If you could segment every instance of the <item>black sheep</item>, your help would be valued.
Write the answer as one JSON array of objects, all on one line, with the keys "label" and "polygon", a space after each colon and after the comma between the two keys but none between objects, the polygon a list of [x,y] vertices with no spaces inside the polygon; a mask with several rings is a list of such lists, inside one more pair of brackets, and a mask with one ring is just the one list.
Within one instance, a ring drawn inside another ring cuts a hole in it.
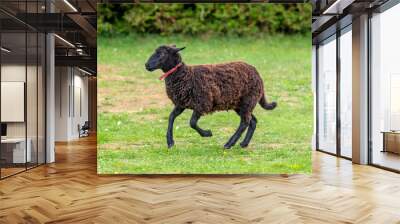
[{"label": "black sheep", "polygon": [[173,125],[175,118],[181,114],[185,109],[192,109],[193,113],[190,122],[190,126],[198,132],[203,137],[208,137],[212,136],[211,130],[204,130],[197,126],[197,122],[201,116],[215,111],[230,110],[234,110],[241,118],[240,125],[234,134],[224,146],[227,149],[231,148],[241,136],[248,126],[248,130],[245,137],[241,143],[241,147],[246,147],[249,143],[255,130],[257,121],[252,112],[258,102],[265,110],[272,110],[277,106],[276,102],[267,103],[264,93],[263,82],[257,70],[252,66],[244,62],[233,62],[221,64],[207,65],[199,65],[189,66],[183,63],[179,52],[185,48],[176,48],[176,45],[168,46],[163,45],[157,48],[155,52],[148,60],[145,66],[148,71],[153,71],[160,68],[165,74],[159,78],[165,79],[167,95],[171,99],[175,106],[169,117],[169,123],[167,133],[167,143],[169,148],[174,145],[173,134]]}]

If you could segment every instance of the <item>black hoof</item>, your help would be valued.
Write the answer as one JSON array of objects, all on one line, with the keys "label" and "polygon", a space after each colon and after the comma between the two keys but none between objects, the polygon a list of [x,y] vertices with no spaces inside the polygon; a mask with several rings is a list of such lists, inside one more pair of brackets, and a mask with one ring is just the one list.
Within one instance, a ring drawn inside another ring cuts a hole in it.
[{"label": "black hoof", "polygon": [[240,143],[240,145],[242,148],[246,148],[248,145],[248,143],[242,143],[244,142]]},{"label": "black hoof", "polygon": [[229,149],[233,146],[229,144],[225,144],[224,147],[224,149]]},{"label": "black hoof", "polygon": [[207,130],[202,132],[199,134],[203,137],[211,137],[212,136],[212,132],[209,130]]},{"label": "black hoof", "polygon": [[173,141],[169,143],[167,143],[168,147],[168,148],[172,148],[174,146],[174,142]]}]

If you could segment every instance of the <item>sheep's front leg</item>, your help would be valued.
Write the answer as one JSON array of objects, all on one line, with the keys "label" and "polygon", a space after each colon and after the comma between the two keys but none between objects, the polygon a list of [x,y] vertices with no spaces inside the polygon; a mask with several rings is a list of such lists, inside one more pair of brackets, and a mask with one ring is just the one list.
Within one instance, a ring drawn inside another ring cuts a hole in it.
[{"label": "sheep's front leg", "polygon": [[176,117],[180,115],[185,109],[180,107],[176,106],[170,114],[169,116],[169,120],[167,132],[167,136],[166,134],[168,148],[170,148],[174,145],[173,134],[173,125]]},{"label": "sheep's front leg", "polygon": [[241,114],[240,113],[240,117],[241,119],[240,124],[237,130],[236,131],[229,140],[224,146],[225,149],[230,149],[237,141],[241,136],[242,134],[246,129],[249,126],[251,118],[251,115]]},{"label": "sheep's front leg", "polygon": [[198,127],[197,123],[201,116],[201,114],[195,111],[194,111],[190,120],[190,127],[197,131],[200,135],[200,136],[205,137],[210,137],[212,136],[212,132],[209,130],[204,130],[199,127]]}]

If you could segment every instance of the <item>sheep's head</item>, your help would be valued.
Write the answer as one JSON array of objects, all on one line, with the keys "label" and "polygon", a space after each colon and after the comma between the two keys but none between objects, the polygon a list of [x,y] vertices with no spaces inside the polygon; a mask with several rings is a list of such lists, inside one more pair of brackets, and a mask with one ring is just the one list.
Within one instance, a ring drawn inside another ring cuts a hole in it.
[{"label": "sheep's head", "polygon": [[163,45],[159,47],[158,47],[148,60],[145,65],[146,69],[149,71],[153,71],[157,69],[161,69],[165,72],[172,68],[181,62],[181,58],[178,52],[182,50],[186,47],[178,48],[174,45],[166,46],[168,45]]}]

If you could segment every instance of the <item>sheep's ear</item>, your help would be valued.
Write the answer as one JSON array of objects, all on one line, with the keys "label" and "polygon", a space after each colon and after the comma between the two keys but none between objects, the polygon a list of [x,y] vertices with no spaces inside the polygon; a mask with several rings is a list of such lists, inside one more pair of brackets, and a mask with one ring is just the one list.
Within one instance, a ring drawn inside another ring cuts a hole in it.
[{"label": "sheep's ear", "polygon": [[180,48],[176,48],[176,46],[174,49],[175,53],[176,53],[186,48],[184,47]]}]

